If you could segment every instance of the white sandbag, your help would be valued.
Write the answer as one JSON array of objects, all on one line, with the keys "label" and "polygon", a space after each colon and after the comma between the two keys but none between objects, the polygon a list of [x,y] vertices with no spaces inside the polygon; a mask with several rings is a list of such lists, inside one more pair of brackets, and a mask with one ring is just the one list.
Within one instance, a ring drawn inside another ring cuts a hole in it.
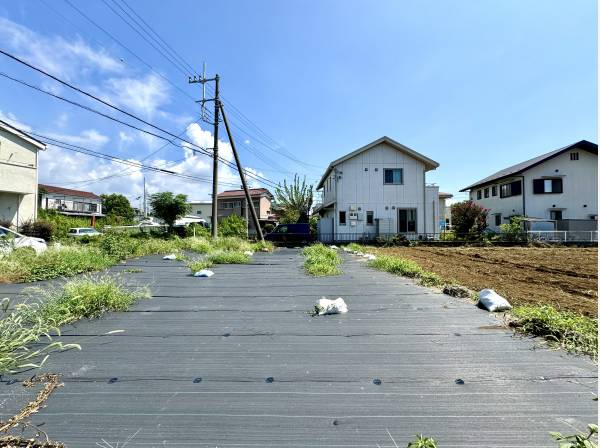
[{"label": "white sandbag", "polygon": [[495,312],[508,310],[512,308],[512,307],[508,301],[493,290],[489,289],[484,289],[479,292],[479,298],[478,305],[486,309],[491,312]]},{"label": "white sandbag", "polygon": [[349,248],[345,246],[341,248],[343,249],[342,250],[345,252],[351,252],[351,248],[350,250]]},{"label": "white sandbag", "polygon": [[164,255],[163,260],[176,260],[177,258],[175,254],[170,254],[165,256]]},{"label": "white sandbag", "polygon": [[348,308],[344,300],[340,297],[334,300],[330,300],[323,297],[318,302],[319,311],[319,315],[334,314],[342,314],[348,312]]},{"label": "white sandbag", "polygon": [[210,270],[206,269],[204,269],[194,273],[194,277],[210,277],[214,275],[214,272]]},{"label": "white sandbag", "polygon": [[363,254],[365,253],[359,251],[355,251],[354,254],[358,256],[362,256],[361,257],[366,254]]},{"label": "white sandbag", "polygon": [[364,254],[363,257],[364,258],[368,260],[375,260],[376,258],[376,256],[372,254]]},{"label": "white sandbag", "polygon": [[253,252],[248,250],[246,251],[244,251],[244,255],[251,256],[253,255]]},{"label": "white sandbag", "polygon": [[335,245],[330,245],[329,247],[332,249],[336,250],[339,248]]}]

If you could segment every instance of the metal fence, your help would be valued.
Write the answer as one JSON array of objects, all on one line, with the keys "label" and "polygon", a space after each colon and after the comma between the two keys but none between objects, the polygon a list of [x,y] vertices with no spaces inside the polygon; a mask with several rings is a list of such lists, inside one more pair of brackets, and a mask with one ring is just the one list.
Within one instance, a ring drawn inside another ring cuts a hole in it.
[{"label": "metal fence", "polygon": [[484,233],[479,235],[469,234],[459,234],[449,231],[436,233],[408,233],[404,234],[392,233],[379,234],[373,233],[318,233],[317,240],[326,243],[347,243],[351,242],[364,243],[391,243],[404,241],[425,242],[443,242],[470,243],[487,241],[491,242],[512,243],[539,241],[551,243],[583,243],[598,242],[598,231],[532,231],[517,233]]}]

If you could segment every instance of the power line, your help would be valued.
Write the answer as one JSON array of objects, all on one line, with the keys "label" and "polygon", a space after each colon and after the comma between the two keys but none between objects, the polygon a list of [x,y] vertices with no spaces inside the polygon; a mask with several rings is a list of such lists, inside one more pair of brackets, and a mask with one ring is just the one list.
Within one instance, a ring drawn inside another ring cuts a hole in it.
[{"label": "power line", "polygon": [[[194,101],[194,98],[170,80],[160,73],[117,38],[87,15],[69,0],[64,1],[89,22],[105,34],[115,42],[131,54],[153,72],[165,80],[188,98]],[[161,46],[168,52],[171,52],[174,58],[177,58],[193,72],[196,73],[192,66],[163,39],[125,0],[121,0],[132,13],[141,20],[141,22],[165,45]],[[270,150],[297,163],[307,166],[317,167],[302,161],[294,157],[279,151],[271,147],[261,138],[244,129],[239,125],[232,121],[232,126],[236,127],[253,141],[257,141]],[[232,114],[242,118],[239,119],[251,124],[264,136],[279,146],[281,146],[255,124],[230,102],[224,98],[224,100],[232,109]],[[73,25],[76,26],[63,15],[47,4],[45,0],[41,0],[51,10]],[[278,163],[270,162],[266,157],[258,157],[266,164],[275,167]],[[284,147],[280,150],[287,152]],[[138,26],[142,27],[138,21]],[[208,111],[210,116],[213,114]]]},{"label": "power line", "polygon": [[[56,81],[65,86],[99,102],[130,117],[164,133],[174,138],[182,141],[210,155],[207,149],[176,135],[153,124],[123,109],[118,107],[55,76],[5,51],[0,49],[0,53]],[[140,128],[83,105],[22,81],[0,72],[1,75],[34,89],[83,108],[122,124],[170,142],[175,146],[173,142],[165,137]],[[250,177],[265,184],[269,184],[276,186],[274,182],[259,175],[249,173]],[[234,169],[238,169],[232,163],[219,157],[218,159],[223,163]]]}]

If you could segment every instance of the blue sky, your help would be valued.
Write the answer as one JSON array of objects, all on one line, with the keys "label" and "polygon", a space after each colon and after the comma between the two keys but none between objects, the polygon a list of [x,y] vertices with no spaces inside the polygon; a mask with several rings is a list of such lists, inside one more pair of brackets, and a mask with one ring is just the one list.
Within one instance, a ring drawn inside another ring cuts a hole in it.
[{"label": "blue sky", "polygon": [[[314,183],[332,160],[385,134],[439,162],[441,167],[428,174],[428,181],[437,183],[443,191],[457,193],[459,189],[506,166],[582,139],[597,142],[597,14],[595,1],[393,1],[222,1],[218,2],[127,0],[128,4],[198,71],[205,60],[209,73],[220,72],[224,97],[269,136],[265,137],[231,111],[243,164],[277,183],[297,172]],[[198,118],[199,85],[188,85],[186,70],[178,70],[112,12],[107,4],[120,11],[113,1],[70,1],[154,68],[154,72],[92,25],[64,0],[22,0],[0,3],[0,47],[177,134]],[[136,161],[161,147],[161,142],[0,78],[0,116],[30,130]],[[50,147],[40,161],[40,181],[102,193],[120,191],[133,199],[141,193],[142,171],[64,151]],[[144,162],[199,176],[210,177],[210,160],[180,148],[166,147]],[[151,192],[167,189],[188,194],[192,199],[208,199],[209,186],[151,173],[146,178]],[[1,56],[0,71],[93,106],[89,101]],[[187,137],[199,144],[211,146],[210,126],[203,124],[188,128]],[[223,181],[236,185],[235,175],[224,167]],[[222,146],[224,157],[232,157],[226,145]]]}]

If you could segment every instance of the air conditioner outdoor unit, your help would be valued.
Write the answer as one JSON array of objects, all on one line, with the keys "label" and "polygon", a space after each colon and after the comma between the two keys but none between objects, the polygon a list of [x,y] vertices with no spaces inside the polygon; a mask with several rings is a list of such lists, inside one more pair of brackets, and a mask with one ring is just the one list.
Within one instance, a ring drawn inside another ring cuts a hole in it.
[{"label": "air conditioner outdoor unit", "polygon": [[350,212],[349,215],[349,219],[352,220],[357,220],[358,218],[358,213],[356,212]]}]

